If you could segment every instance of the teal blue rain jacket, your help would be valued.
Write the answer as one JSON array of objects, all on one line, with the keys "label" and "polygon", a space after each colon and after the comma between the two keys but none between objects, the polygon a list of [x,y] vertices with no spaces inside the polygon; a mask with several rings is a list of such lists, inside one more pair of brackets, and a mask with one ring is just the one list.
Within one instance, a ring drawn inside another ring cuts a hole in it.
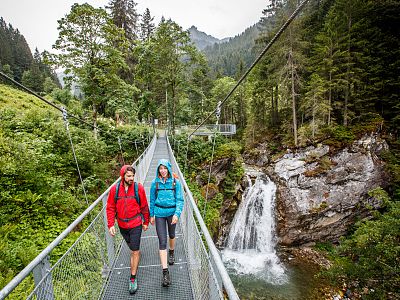
[{"label": "teal blue rain jacket", "polygon": [[[181,214],[183,207],[184,201],[182,192],[182,188],[181,184],[178,179],[175,179],[175,194],[173,188],[174,188],[173,183],[174,179],[172,174],[172,170],[171,163],[166,159],[160,159],[156,171],[156,177],[153,181],[151,186],[150,195],[150,217],[156,216],[157,217],[166,217],[170,216],[175,215],[179,218]],[[169,176],[165,182],[159,176],[159,169],[160,165],[166,166],[169,172]],[[156,182],[158,182],[158,188],[157,199],[156,197]]]}]

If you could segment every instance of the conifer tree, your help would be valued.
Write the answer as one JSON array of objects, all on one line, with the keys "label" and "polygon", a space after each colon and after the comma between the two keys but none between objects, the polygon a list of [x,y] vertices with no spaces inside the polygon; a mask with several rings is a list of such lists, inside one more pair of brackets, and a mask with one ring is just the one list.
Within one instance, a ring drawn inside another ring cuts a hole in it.
[{"label": "conifer tree", "polygon": [[151,16],[150,11],[147,7],[146,9],[142,16],[142,20],[140,24],[140,36],[141,40],[145,41],[149,39],[155,28],[155,24],[153,23],[154,19],[155,18]]},{"label": "conifer tree", "polygon": [[109,5],[107,8],[111,10],[111,16],[114,23],[117,27],[123,29],[127,40],[133,42],[137,39],[138,35],[138,27],[139,15],[136,10],[137,3],[132,0],[110,0]]},{"label": "conifer tree", "polygon": [[[187,86],[187,82],[186,74],[197,61],[198,56],[197,51],[191,42],[188,32],[183,30],[178,24],[171,20],[166,20],[162,18],[160,23],[154,33],[142,48],[143,53],[139,54],[140,61],[145,60],[146,64],[139,63],[138,72],[143,76],[147,76],[146,73],[150,71],[151,77],[151,91],[158,110],[158,116],[164,120],[168,117],[173,129],[176,123],[177,112],[181,96]],[[167,112],[167,117],[164,113]]]},{"label": "conifer tree", "polygon": [[7,27],[7,25],[3,18],[0,18],[0,63],[4,65],[7,64],[10,66],[16,80],[21,81],[23,72],[29,69],[31,65],[33,59],[32,54],[28,45],[23,35],[9,23]]}]

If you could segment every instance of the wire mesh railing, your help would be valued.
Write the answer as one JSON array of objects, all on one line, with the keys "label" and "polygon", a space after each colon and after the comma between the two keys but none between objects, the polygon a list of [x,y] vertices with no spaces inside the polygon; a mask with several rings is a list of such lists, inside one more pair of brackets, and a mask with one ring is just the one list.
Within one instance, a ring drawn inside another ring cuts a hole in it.
[{"label": "wire mesh railing", "polygon": [[[236,125],[234,124],[208,124],[200,127],[197,130],[193,135],[211,135],[215,133],[215,132],[221,135],[232,135],[236,134]],[[195,125],[189,125],[185,126],[176,127],[175,132],[176,134],[189,133],[193,131],[196,127]]]},{"label": "wire mesh railing", "polygon": [[47,273],[36,286],[27,299],[97,299],[101,291],[105,280],[113,264],[121,242],[121,238],[119,234],[108,247],[107,242],[106,232],[107,224],[103,218],[105,207],[101,211],[95,218],[88,227],[62,257],[51,267]]},{"label": "wire mesh railing", "polygon": [[229,299],[239,299],[236,291],[224,266],[219,253],[214,244],[195,202],[192,194],[186,183],[185,179],[180,169],[167,138],[167,143],[169,154],[173,168],[177,173],[183,186],[185,202],[185,206],[180,219],[188,265],[189,274],[191,281],[193,293],[195,299],[224,299],[225,292]]},{"label": "wire mesh railing", "polygon": [[[61,299],[97,299],[101,294],[111,269],[118,254],[122,239],[120,235],[116,235],[116,238],[111,237],[108,232],[107,221],[105,213],[105,207],[110,187],[94,202],[65,230],[30,263],[0,291],[0,300],[10,295],[10,299],[21,299],[21,298],[46,300]],[[92,213],[97,211],[98,213],[90,224],[74,243],[54,265],[50,265],[50,257],[56,248],[86,218]],[[135,180],[140,182],[144,180],[151,163],[156,143],[155,135],[149,146],[132,165],[136,170]],[[22,283],[31,290],[32,276],[35,283],[33,291],[27,296],[21,294],[18,285]]]}]

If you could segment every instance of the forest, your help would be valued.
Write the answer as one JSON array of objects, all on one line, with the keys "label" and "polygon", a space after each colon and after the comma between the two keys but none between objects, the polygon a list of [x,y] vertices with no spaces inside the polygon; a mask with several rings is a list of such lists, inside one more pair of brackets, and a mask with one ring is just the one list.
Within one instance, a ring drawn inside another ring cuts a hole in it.
[{"label": "forest", "polygon": [[[376,291],[363,299],[396,299],[400,285],[399,269],[400,237],[400,142],[399,137],[400,117],[400,2],[393,0],[311,0],[222,107],[219,122],[223,124],[236,124],[238,131],[234,142],[221,140],[220,156],[233,154],[238,157],[259,143],[268,141],[268,147],[277,155],[288,150],[324,143],[338,149],[344,147],[367,132],[379,132],[387,141],[391,149],[382,155],[391,181],[381,190],[382,208],[372,212],[369,219],[359,221],[339,245],[320,245],[320,249],[330,258],[335,267],[323,275],[334,286],[350,281],[361,290],[365,288]],[[54,51],[32,52],[20,31],[0,17],[0,71],[4,74],[90,123],[100,132],[71,120],[71,131],[77,150],[79,164],[88,192],[88,202],[93,201],[107,185],[123,161],[134,161],[150,138],[153,119],[173,130],[181,126],[199,124],[234,87],[249,65],[249,54],[232,51],[233,44],[221,44],[199,51],[191,41],[189,33],[173,20],[164,18],[156,25],[149,9],[138,13],[134,0],[111,0],[105,8],[95,8],[88,4],[74,4],[66,15],[58,21],[58,37],[53,46]],[[86,204],[82,197],[82,184],[79,180],[61,116],[34,97],[21,92],[3,76],[0,80],[0,238],[5,242],[0,245],[0,288],[6,284],[77,216],[84,210]],[[299,0],[272,0],[265,8],[257,27],[247,30],[254,45],[249,52],[260,53],[299,4]],[[210,146],[198,145],[188,154],[193,170],[200,166],[202,161],[210,159]],[[62,87],[55,74],[56,69],[64,69],[66,87]],[[83,97],[72,97],[69,88],[74,82],[79,88]],[[210,214],[209,226],[218,215],[219,203]],[[240,170],[233,170],[232,182],[240,180]],[[116,142],[118,135],[122,140],[122,152]],[[212,116],[207,123],[215,123],[216,117]],[[142,143],[139,149],[135,148],[136,140]],[[76,232],[69,243],[80,233]]]}]

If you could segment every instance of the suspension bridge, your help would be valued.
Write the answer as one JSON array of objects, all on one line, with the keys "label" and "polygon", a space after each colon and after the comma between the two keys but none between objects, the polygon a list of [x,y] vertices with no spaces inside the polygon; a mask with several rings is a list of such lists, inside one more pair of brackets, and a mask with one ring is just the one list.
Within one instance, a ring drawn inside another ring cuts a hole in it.
[{"label": "suspension bridge", "polygon": [[[110,187],[71,224],[65,231],[44,250],[0,292],[0,300],[9,295],[26,277],[33,276],[35,287],[26,299],[189,299],[239,299],[220,257],[219,253],[214,244],[177,163],[166,135],[157,137],[156,134],[148,147],[133,164],[136,171],[135,180],[143,183],[147,194],[156,173],[157,162],[161,158],[169,159],[183,186],[185,202],[185,206],[177,228],[176,253],[176,263],[170,267],[172,285],[167,288],[161,286],[162,273],[158,255],[158,241],[154,225],[141,235],[141,258],[137,275],[139,288],[136,294],[130,295],[128,291],[128,282],[130,271],[130,250],[119,234],[114,239],[108,232],[105,208]],[[82,220],[92,216],[93,220],[76,241],[56,263],[50,264],[49,257],[66,236],[73,231]]]}]

